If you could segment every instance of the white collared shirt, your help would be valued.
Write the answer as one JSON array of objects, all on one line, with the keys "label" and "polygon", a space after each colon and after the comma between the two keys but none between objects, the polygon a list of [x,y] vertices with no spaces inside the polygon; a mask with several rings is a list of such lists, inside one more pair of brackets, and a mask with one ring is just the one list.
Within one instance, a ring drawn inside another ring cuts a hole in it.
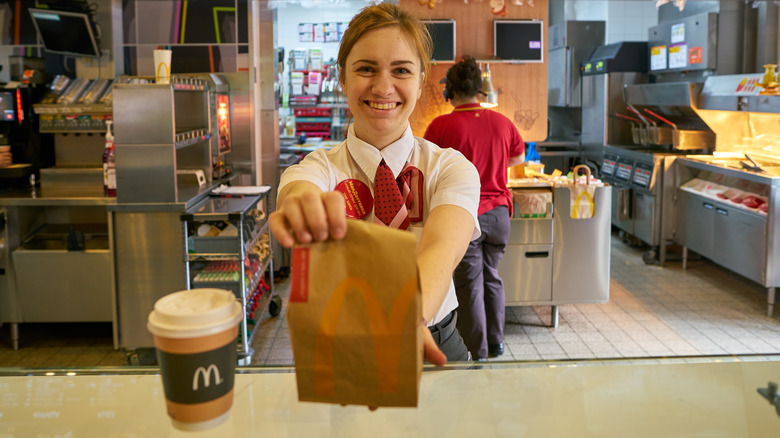
[{"label": "white collared shirt", "polygon": [[[464,208],[472,215],[475,225],[472,240],[480,235],[477,216],[480,193],[480,179],[476,168],[456,149],[442,148],[422,138],[414,137],[410,125],[400,139],[381,150],[357,138],[351,125],[347,140],[329,150],[322,148],[309,153],[299,164],[291,166],[281,175],[279,190],[291,182],[301,180],[311,182],[324,191],[333,191],[338,184],[347,179],[358,179],[373,189],[374,178],[379,162],[383,159],[397,178],[407,161],[421,171],[424,177],[423,192],[423,221],[410,224],[409,230],[415,233],[419,242],[423,227],[431,210],[440,205],[455,205]],[[454,286],[451,281],[449,290],[432,324],[439,322],[458,306]],[[373,221],[374,215],[373,209],[364,220]]]}]

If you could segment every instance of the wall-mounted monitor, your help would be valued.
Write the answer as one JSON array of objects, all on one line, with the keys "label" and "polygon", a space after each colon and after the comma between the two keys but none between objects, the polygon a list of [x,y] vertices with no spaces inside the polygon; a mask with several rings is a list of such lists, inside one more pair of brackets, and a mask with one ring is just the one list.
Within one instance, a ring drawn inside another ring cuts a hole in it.
[{"label": "wall-mounted monitor", "polygon": [[433,51],[431,61],[438,62],[454,62],[456,54],[456,24],[454,19],[432,19],[430,20],[422,20],[427,26],[433,41]]},{"label": "wall-mounted monitor", "polygon": [[494,55],[497,60],[509,62],[526,63],[540,63],[544,61],[543,52],[544,21],[540,20],[494,19]]},{"label": "wall-mounted monitor", "polygon": [[29,11],[36,30],[47,52],[82,57],[100,57],[100,52],[91,17],[86,13],[30,8]]}]

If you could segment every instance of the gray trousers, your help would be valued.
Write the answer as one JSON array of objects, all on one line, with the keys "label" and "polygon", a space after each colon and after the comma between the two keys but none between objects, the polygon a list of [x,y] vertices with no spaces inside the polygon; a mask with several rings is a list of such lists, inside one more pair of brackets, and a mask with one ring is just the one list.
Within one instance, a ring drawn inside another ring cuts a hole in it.
[{"label": "gray trousers", "polygon": [[465,255],[454,271],[453,279],[459,304],[457,327],[474,359],[488,357],[488,344],[502,344],[505,319],[505,298],[503,284],[498,272],[498,267],[505,250],[510,231],[510,219],[507,206],[499,206],[479,216],[478,219],[482,232],[481,236],[470,243]]}]

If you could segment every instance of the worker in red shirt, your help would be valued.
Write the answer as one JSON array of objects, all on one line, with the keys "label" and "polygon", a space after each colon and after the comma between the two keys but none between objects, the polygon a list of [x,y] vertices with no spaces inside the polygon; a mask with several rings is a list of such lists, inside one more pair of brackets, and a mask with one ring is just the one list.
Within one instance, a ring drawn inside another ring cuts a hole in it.
[{"label": "worker in red shirt", "polygon": [[510,231],[510,221],[513,205],[511,193],[507,186],[507,168],[524,162],[525,144],[517,128],[510,119],[500,113],[482,107],[478,100],[482,82],[481,70],[473,58],[466,56],[447,71],[444,96],[454,107],[452,113],[440,116],[433,120],[427,129],[424,138],[444,148],[452,148],[459,151],[474,164],[479,173],[481,185],[478,219],[482,231],[481,235],[470,243],[465,255],[456,268],[453,276],[458,300],[458,327],[473,358],[477,360],[500,356],[504,351],[505,298],[503,284],[498,271],[500,261],[505,251]]}]

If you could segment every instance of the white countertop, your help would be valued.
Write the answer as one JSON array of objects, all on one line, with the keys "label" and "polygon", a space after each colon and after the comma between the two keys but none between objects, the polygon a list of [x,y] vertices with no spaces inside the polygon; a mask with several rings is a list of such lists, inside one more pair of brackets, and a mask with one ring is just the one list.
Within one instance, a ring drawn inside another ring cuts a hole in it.
[{"label": "white countertop", "polygon": [[423,372],[418,408],[382,408],[373,412],[364,407],[298,402],[294,373],[244,369],[235,378],[235,402],[228,422],[205,432],[181,432],[171,426],[166,413],[160,376],[153,374],[104,374],[68,375],[59,370],[53,375],[0,376],[0,437],[60,436],[65,437],[373,437],[642,437],[763,437],[780,435],[780,418],[771,404],[756,391],[771,381],[780,382],[780,356],[770,360],[749,358],[683,363],[679,360],[634,362],[628,361],[501,364],[478,370],[459,369]]}]

